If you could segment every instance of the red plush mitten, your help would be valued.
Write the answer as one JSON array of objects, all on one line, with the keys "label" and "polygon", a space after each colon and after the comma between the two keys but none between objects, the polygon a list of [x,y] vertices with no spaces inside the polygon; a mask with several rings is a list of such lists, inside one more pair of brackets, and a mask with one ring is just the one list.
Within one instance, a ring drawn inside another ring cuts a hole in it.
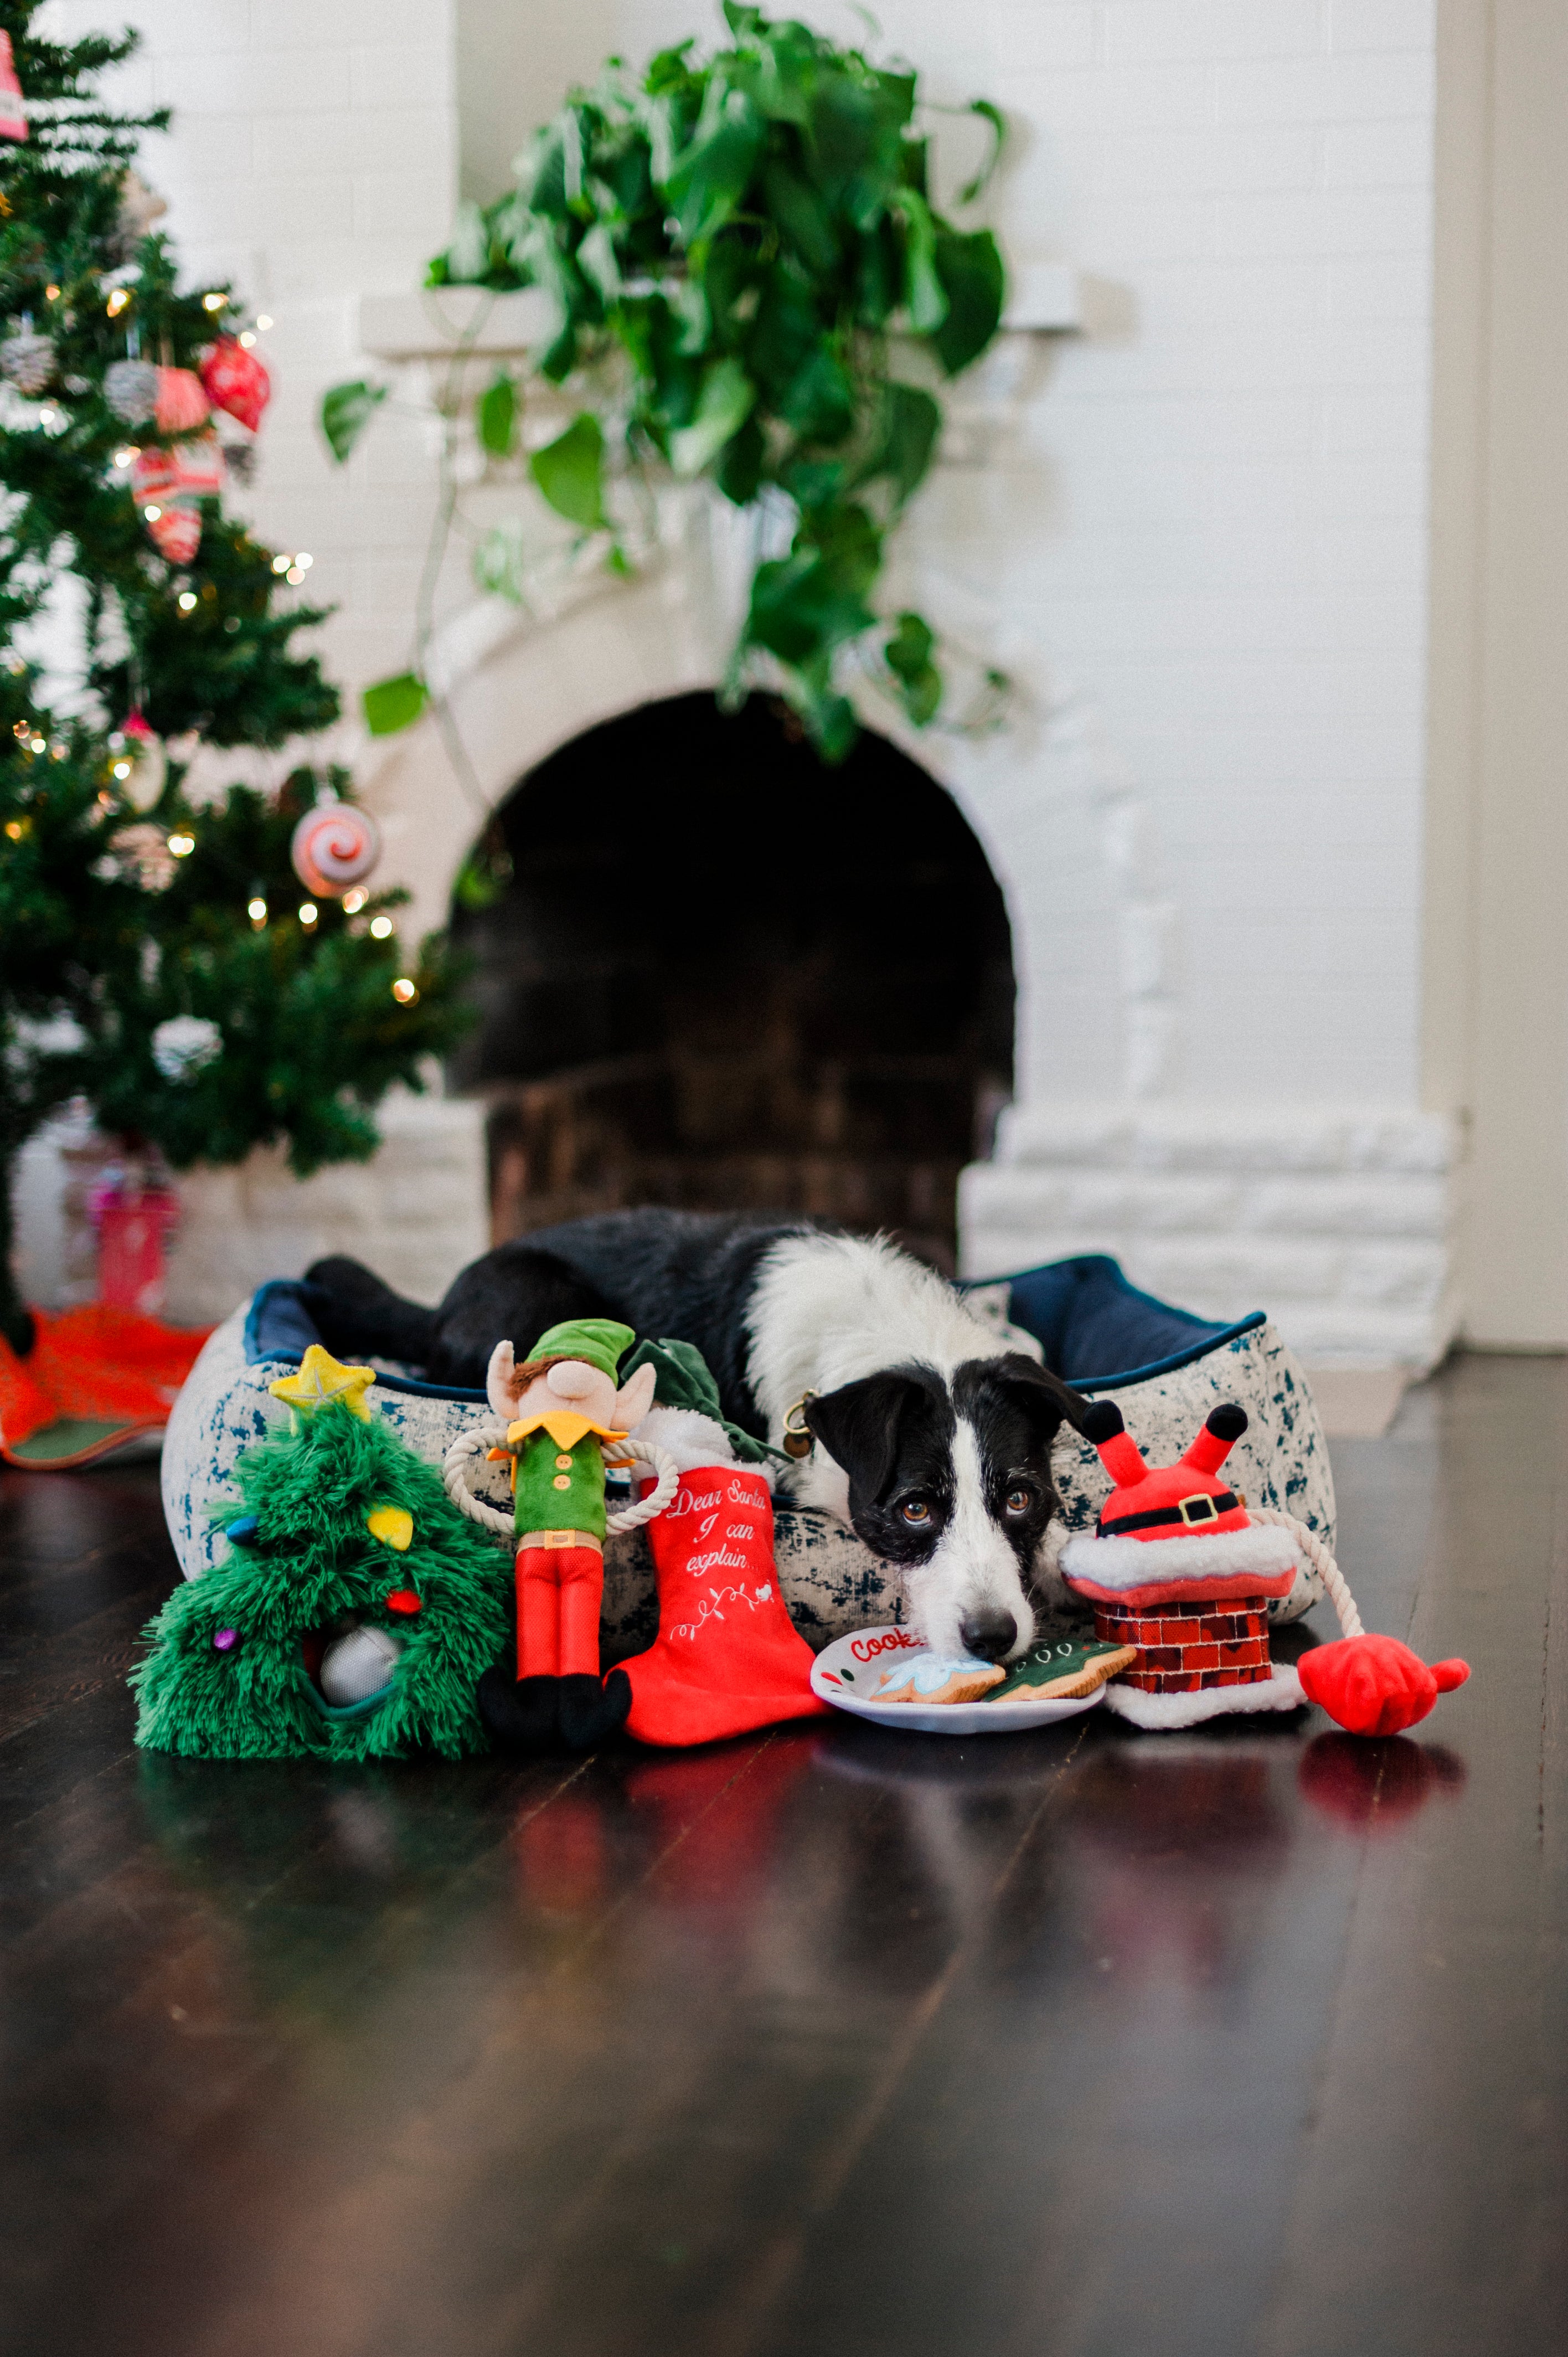
[{"label": "red plush mitten", "polygon": [[1469,1665],[1456,1657],[1430,1666],[1401,1641],[1382,1635],[1363,1635],[1322,1645],[1301,1656],[1296,1665],[1305,1695],[1351,1734],[1377,1737],[1397,1734],[1428,1716],[1438,1694],[1460,1686],[1469,1676]]},{"label": "red plush mitten", "polygon": [[774,1562],[772,1503],[762,1474],[736,1464],[714,1464],[684,1472],[672,1500],[647,1529],[658,1578],[660,1636],[651,1649],[621,1665],[633,1689],[627,1730],[645,1742],[669,1747],[700,1743],[826,1710],[811,1691],[811,1652],[794,1629],[778,1584]]}]

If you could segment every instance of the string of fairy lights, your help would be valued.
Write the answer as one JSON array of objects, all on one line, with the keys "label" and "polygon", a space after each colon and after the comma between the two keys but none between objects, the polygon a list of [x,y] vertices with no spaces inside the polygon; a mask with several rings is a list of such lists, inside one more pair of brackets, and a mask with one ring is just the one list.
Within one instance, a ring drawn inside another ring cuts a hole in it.
[{"label": "string of fairy lights", "polygon": [[[116,730],[108,739],[111,755],[104,784],[98,793],[99,805],[106,812],[124,810],[124,790],[134,773],[135,760],[124,732]],[[30,763],[45,758],[58,762],[69,757],[70,747],[64,737],[48,738],[36,720],[25,717],[13,724],[12,733],[22,759]],[[171,860],[185,860],[197,850],[197,835],[183,823],[163,836],[163,846]],[[363,885],[355,884],[331,896],[350,923],[363,913],[371,897]],[[246,914],[252,931],[263,932],[275,919],[263,890],[256,886],[246,902]],[[397,975],[390,985],[391,995],[400,1006],[409,1007],[419,1002],[419,986],[410,975]],[[316,933],[322,912],[317,898],[300,900],[294,913],[304,934]],[[6,820],[2,833],[14,844],[21,844],[33,831],[33,818],[25,813]],[[392,919],[382,911],[371,917],[365,929],[375,941],[390,941],[396,931]],[[321,814],[334,815],[350,806],[325,803],[306,818]],[[150,836],[161,832],[149,821],[144,829]],[[373,865],[374,849],[367,853]],[[373,828],[368,839],[375,844]],[[364,823],[364,813],[353,813]]]},{"label": "string of fairy lights", "polygon": [[[108,762],[98,801],[103,812],[123,814],[129,823],[110,838],[111,855],[119,847],[124,856],[117,863],[145,888],[162,889],[175,871],[164,863],[188,860],[199,845],[189,823],[180,823],[165,834],[150,817],[137,820],[137,808],[150,812],[162,793],[162,756],[150,731],[129,725],[108,737]],[[310,871],[306,894],[293,912],[303,935],[315,936],[320,928],[322,897],[334,899],[351,923],[362,914],[371,897],[360,883],[324,894],[317,888],[325,880]],[[12,733],[24,762],[68,758],[71,747],[64,737],[48,737],[46,725],[27,717],[15,723]],[[315,563],[311,552],[299,550],[274,554],[271,570],[292,587],[301,586]],[[218,598],[217,587],[209,581],[198,589],[188,578],[174,598],[177,612],[187,619]],[[110,465],[130,489],[145,446],[129,437],[113,448]],[[256,885],[245,903],[251,930],[260,934],[277,920],[263,888]],[[50,435],[69,425],[69,413],[58,400],[44,398],[32,412],[37,425]],[[132,309],[136,290],[125,282],[109,284],[104,305],[109,319],[119,319]],[[156,787],[150,800],[138,802],[130,789],[137,770],[156,751]],[[263,312],[232,338],[242,350],[250,352],[274,320]],[[391,996],[403,1008],[416,1005],[421,993],[413,976],[398,975],[390,983]],[[4,836],[19,845],[32,831],[32,818],[24,813],[5,822]],[[229,295],[216,289],[202,296],[203,308],[220,324],[220,316],[231,307]],[[395,931],[392,918],[381,912],[370,918],[366,930],[377,941],[391,941]],[[150,526],[159,522],[165,511],[156,498],[140,502],[141,518]],[[51,281],[45,290],[48,304],[60,302],[64,289]],[[134,319],[126,320],[132,356],[139,348]],[[294,862],[301,867],[297,834]],[[223,625],[231,631],[240,626],[232,618]]]}]

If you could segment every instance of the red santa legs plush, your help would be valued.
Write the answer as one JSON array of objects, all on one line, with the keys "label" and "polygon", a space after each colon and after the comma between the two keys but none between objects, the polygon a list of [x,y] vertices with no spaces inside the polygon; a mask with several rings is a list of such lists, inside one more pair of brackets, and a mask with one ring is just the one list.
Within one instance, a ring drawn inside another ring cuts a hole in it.
[{"label": "red santa legs plush", "polygon": [[[1074,1536],[1062,1551],[1061,1568],[1069,1586],[1093,1606],[1099,1636],[1137,1648],[1136,1663],[1106,1687],[1106,1706],[1145,1727],[1180,1727],[1223,1713],[1292,1708],[1310,1699],[1352,1733],[1393,1734],[1426,1717],[1438,1693],[1460,1684],[1469,1673],[1462,1661],[1429,1666],[1396,1639],[1368,1636],[1333,1557],[1305,1524],[1272,1511],[1255,1515],[1221,1478],[1220,1468],[1248,1423],[1243,1410],[1230,1403],[1218,1405],[1177,1464],[1152,1469],[1145,1464],[1113,1401],[1093,1403],[1082,1426],[1115,1485],[1092,1533]],[[1308,1565],[1322,1579],[1338,1613],[1345,1638],[1304,1655],[1298,1671],[1269,1660],[1267,1611]]]}]

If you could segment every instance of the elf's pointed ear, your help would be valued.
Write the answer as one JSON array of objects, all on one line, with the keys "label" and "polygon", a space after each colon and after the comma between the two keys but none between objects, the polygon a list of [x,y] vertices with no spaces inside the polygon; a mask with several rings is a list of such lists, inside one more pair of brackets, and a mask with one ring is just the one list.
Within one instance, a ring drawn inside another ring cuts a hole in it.
[{"label": "elf's pointed ear", "polygon": [[802,1413],[809,1430],[849,1477],[852,1491],[873,1500],[882,1496],[893,1476],[901,1438],[910,1420],[932,1405],[932,1379],[886,1369],[808,1401]]},{"label": "elf's pointed ear", "polygon": [[515,1415],[521,1388],[517,1380],[513,1345],[510,1339],[497,1343],[492,1352],[487,1372],[486,1389],[488,1402],[493,1413],[504,1419]]},{"label": "elf's pointed ear", "polygon": [[650,1361],[639,1367],[617,1394],[613,1410],[619,1429],[628,1432],[640,1423],[652,1406],[657,1381],[657,1368]]}]

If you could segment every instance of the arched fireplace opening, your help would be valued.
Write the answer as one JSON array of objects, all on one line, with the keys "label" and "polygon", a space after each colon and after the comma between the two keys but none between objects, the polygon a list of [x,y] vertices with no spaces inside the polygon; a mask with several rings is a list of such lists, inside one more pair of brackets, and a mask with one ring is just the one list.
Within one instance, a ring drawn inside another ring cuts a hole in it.
[{"label": "arched fireplace opening", "polygon": [[635,710],[570,742],[521,781],[499,813],[513,873],[505,891],[486,908],[456,907],[455,942],[474,962],[479,1022],[453,1065],[453,1083],[489,1099],[493,1240],[592,1211],[639,1203],[813,1213],[860,1230],[886,1229],[943,1268],[953,1268],[956,1177],[980,1150],[1012,1083],[1014,982],[1006,908],[978,842],[949,793],[890,743],[867,734],[844,766],[829,770],[762,698],[726,716],[709,694],[689,694]]}]

